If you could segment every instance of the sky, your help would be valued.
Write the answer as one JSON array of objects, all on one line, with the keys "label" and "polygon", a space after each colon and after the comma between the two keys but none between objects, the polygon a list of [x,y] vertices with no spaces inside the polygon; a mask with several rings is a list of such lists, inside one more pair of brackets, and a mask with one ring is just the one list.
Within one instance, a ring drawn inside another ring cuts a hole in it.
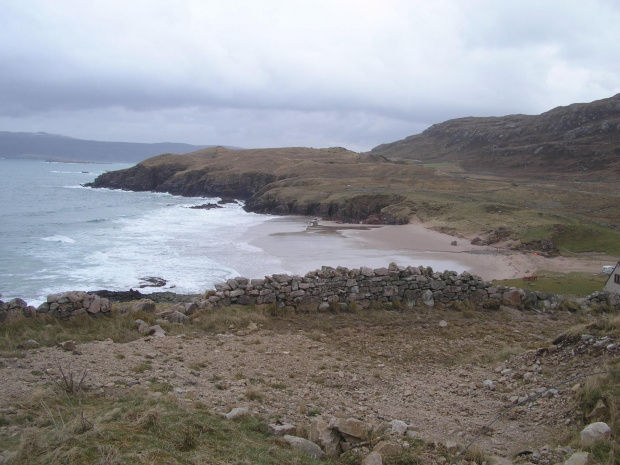
[{"label": "sky", "polygon": [[418,133],[433,124],[464,116],[500,116],[517,113],[538,114],[561,105],[598,100],[620,93],[620,2],[611,0],[225,0],[0,0],[0,131],[46,132],[93,140],[140,142],[180,142],[244,147],[341,146],[359,152]]}]

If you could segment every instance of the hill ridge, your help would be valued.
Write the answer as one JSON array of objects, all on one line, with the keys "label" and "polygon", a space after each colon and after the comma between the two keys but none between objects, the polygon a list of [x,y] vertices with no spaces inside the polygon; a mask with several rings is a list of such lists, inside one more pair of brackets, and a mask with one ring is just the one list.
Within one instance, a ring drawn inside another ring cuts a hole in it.
[{"label": "hill ridge", "polygon": [[579,174],[588,178],[617,176],[620,172],[620,93],[612,97],[588,103],[577,103],[552,109],[539,115],[518,114],[496,117],[466,117],[449,120],[435,124],[419,134],[373,148],[369,153],[383,156],[393,161],[427,163],[456,163],[465,171],[506,176],[530,177],[554,175],[562,177]]}]

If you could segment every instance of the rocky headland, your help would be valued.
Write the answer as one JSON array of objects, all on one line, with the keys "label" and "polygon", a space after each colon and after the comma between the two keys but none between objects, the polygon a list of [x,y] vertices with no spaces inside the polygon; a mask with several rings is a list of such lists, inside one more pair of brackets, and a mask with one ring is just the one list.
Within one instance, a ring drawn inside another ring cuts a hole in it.
[{"label": "rocky headland", "polygon": [[[614,189],[619,173],[620,95],[600,101],[557,108],[538,116],[516,115],[493,118],[462,118],[435,125],[421,134],[378,147],[367,153],[357,153],[341,148],[314,149],[301,147],[237,150],[215,147],[183,155],[165,154],[145,160],[132,168],[101,174],[89,187],[164,192],[177,195],[206,197],[231,197],[244,201],[247,211],[283,215],[306,215],[350,223],[404,224],[417,217],[429,228],[463,237],[481,237],[481,242],[512,240],[516,249],[548,251],[564,247],[576,252],[586,251],[616,253],[617,248],[607,246],[620,236],[620,203]],[[608,237],[575,246],[572,237],[588,235],[595,236],[602,234]],[[562,236],[571,236],[564,242]]]}]

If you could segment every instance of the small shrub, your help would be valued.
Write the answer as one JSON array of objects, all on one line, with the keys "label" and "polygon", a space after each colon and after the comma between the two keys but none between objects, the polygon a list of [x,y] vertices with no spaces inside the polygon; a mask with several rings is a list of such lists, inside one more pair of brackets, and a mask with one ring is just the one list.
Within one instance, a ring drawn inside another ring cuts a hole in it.
[{"label": "small shrub", "polygon": [[499,310],[501,306],[500,301],[496,299],[491,299],[489,300],[484,302],[482,305],[483,308],[489,310]]},{"label": "small shrub", "polygon": [[248,389],[245,394],[245,396],[248,400],[253,401],[262,402],[264,398],[263,394],[257,389]]},{"label": "small shrub", "polygon": [[477,465],[482,465],[490,462],[489,461],[485,454],[479,449],[475,446],[471,446],[465,453],[463,456],[467,461],[475,463]]},{"label": "small shrub", "polygon": [[580,307],[577,303],[571,300],[565,299],[559,303],[558,309],[564,311],[568,311],[572,313],[577,313],[575,312],[579,311]]},{"label": "small shrub", "polygon": [[351,302],[349,302],[347,306],[347,311],[351,313],[355,313],[359,312],[360,308],[359,304],[357,302],[353,301]]},{"label": "small shrub", "polygon": [[135,373],[144,373],[145,371],[149,371],[153,368],[151,362],[142,362],[137,365],[131,368],[131,371]]},{"label": "small shrub", "polygon": [[424,465],[422,458],[414,454],[407,452],[393,457],[386,457],[384,463],[387,465]]}]

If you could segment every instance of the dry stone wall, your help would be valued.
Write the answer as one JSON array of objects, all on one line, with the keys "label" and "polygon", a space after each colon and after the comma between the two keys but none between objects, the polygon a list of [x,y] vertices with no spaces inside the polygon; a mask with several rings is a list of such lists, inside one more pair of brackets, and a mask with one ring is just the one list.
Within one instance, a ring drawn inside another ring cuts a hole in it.
[{"label": "dry stone wall", "polygon": [[[556,309],[565,297],[548,292],[535,292],[520,288],[497,286],[467,272],[459,274],[453,271],[435,272],[429,267],[402,267],[392,263],[386,268],[375,269],[364,267],[354,269],[325,267],[308,273],[304,276],[292,276],[285,274],[276,274],[260,279],[238,277],[216,285],[193,303],[179,305],[164,311],[163,317],[173,322],[184,322],[195,310],[234,305],[272,305],[300,312],[324,311],[330,309],[346,308],[353,304],[366,309],[374,302],[412,307],[419,305],[431,306],[469,300],[479,303],[486,308],[493,309],[504,305],[515,308]],[[0,300],[0,322],[11,316],[20,315],[31,317],[41,313],[65,319],[84,313],[94,316],[109,314],[111,308],[109,299],[79,291],[48,295],[47,301],[35,309],[20,298],[5,303]],[[595,293],[584,301],[583,305],[607,303],[612,306],[620,307],[620,295],[607,293]],[[149,301],[153,308],[147,311],[154,311],[156,303]]]},{"label": "dry stone wall", "polygon": [[74,291],[48,295],[46,301],[38,307],[28,306],[24,300],[19,298],[13,299],[7,303],[0,301],[0,322],[12,316],[22,315],[26,317],[32,317],[38,314],[45,314],[63,319],[86,313],[92,315],[109,313],[111,308],[109,300],[101,297],[95,294],[90,294],[80,291]]},{"label": "dry stone wall", "polygon": [[548,293],[533,292],[502,286],[493,287],[491,283],[467,272],[459,274],[453,271],[435,272],[429,267],[400,267],[393,263],[386,268],[373,269],[364,267],[354,269],[325,267],[308,273],[304,277],[277,274],[260,279],[235,278],[215,285],[215,289],[205,294],[209,306],[249,305],[254,304],[274,304],[279,307],[291,307],[298,311],[305,312],[326,310],[331,306],[347,306],[353,302],[364,308],[369,307],[372,302],[387,303],[398,303],[411,307],[421,304],[432,306],[437,303],[448,304],[456,301],[469,300],[484,302],[493,299],[505,304],[518,307],[525,305],[531,307],[556,308],[563,297]]}]

